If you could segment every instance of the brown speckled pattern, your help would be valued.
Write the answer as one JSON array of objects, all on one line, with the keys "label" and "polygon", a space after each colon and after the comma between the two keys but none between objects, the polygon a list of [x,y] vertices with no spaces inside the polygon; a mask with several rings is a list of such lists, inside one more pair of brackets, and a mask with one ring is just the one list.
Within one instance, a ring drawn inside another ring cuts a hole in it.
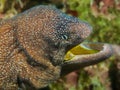
[{"label": "brown speckled pattern", "polygon": [[90,33],[92,28],[86,23],[77,19],[77,18],[70,16],[67,15],[63,13],[54,7],[50,6],[43,6],[41,5],[28,10],[8,20],[1,21],[0,24],[0,90],[17,90],[21,85],[19,84],[26,83],[26,82],[30,85],[31,85],[36,88],[41,88],[46,86],[50,83],[58,79],[60,75],[61,69],[61,64],[62,64],[64,60],[64,56],[67,50],[78,44],[84,40]]}]

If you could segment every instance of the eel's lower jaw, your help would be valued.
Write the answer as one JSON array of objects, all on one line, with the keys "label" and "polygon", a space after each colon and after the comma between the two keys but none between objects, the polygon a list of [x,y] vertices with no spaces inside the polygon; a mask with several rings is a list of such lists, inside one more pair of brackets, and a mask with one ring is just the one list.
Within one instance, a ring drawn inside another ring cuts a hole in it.
[{"label": "eel's lower jaw", "polygon": [[63,65],[62,66],[61,75],[65,75],[73,71],[87,66],[99,63],[99,62],[103,61],[108,58],[113,54],[112,51],[112,49],[110,45],[109,44],[97,43],[88,43],[89,46],[93,49],[98,50],[98,52],[91,54],[82,55],[78,55],[73,58],[69,60],[65,60]]}]

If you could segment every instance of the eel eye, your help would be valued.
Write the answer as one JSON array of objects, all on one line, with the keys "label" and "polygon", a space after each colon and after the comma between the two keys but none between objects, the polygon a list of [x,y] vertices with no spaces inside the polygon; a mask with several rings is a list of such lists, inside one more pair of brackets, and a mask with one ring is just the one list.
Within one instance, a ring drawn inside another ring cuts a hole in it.
[{"label": "eel eye", "polygon": [[68,36],[66,35],[61,35],[61,38],[65,40],[69,39],[68,38]]}]

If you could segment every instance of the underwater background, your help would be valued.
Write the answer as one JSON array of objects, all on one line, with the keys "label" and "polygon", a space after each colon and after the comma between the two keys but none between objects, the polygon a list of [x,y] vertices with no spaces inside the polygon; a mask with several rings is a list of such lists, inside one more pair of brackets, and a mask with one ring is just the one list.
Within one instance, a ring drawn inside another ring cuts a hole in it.
[{"label": "underwater background", "polygon": [[[120,0],[0,0],[0,19],[4,19],[12,17],[16,15],[21,12],[25,11],[25,10],[35,6],[38,5],[53,5],[60,9],[64,12],[70,15],[80,18],[80,19],[88,22],[92,25],[93,29],[93,33],[90,36],[86,41],[99,42],[105,43],[114,44],[120,45]],[[113,56],[107,60],[96,65],[90,66],[73,72],[60,79],[43,90],[120,90],[120,53],[118,54]]]}]

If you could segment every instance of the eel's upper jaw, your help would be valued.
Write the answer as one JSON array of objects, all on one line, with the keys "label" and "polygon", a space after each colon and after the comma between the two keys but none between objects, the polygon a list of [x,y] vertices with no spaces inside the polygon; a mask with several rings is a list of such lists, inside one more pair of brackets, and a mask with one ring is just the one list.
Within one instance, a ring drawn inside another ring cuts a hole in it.
[{"label": "eel's upper jaw", "polygon": [[85,22],[82,22],[82,21],[78,24],[76,25],[78,26],[74,25],[72,26],[74,27],[70,26],[74,29],[76,30],[74,30],[75,32],[76,33],[74,38],[75,38],[73,42],[72,40],[72,43],[66,47],[66,52],[70,50],[72,48],[83,42],[87,37],[89,37],[92,32],[92,28],[93,29],[91,25],[89,23]]},{"label": "eel's upper jaw", "polygon": [[93,29],[91,25],[89,23],[85,22],[84,21],[82,28],[83,26],[83,30],[81,36],[81,37],[83,40],[87,38],[89,35],[90,37],[90,33],[91,34]]}]

